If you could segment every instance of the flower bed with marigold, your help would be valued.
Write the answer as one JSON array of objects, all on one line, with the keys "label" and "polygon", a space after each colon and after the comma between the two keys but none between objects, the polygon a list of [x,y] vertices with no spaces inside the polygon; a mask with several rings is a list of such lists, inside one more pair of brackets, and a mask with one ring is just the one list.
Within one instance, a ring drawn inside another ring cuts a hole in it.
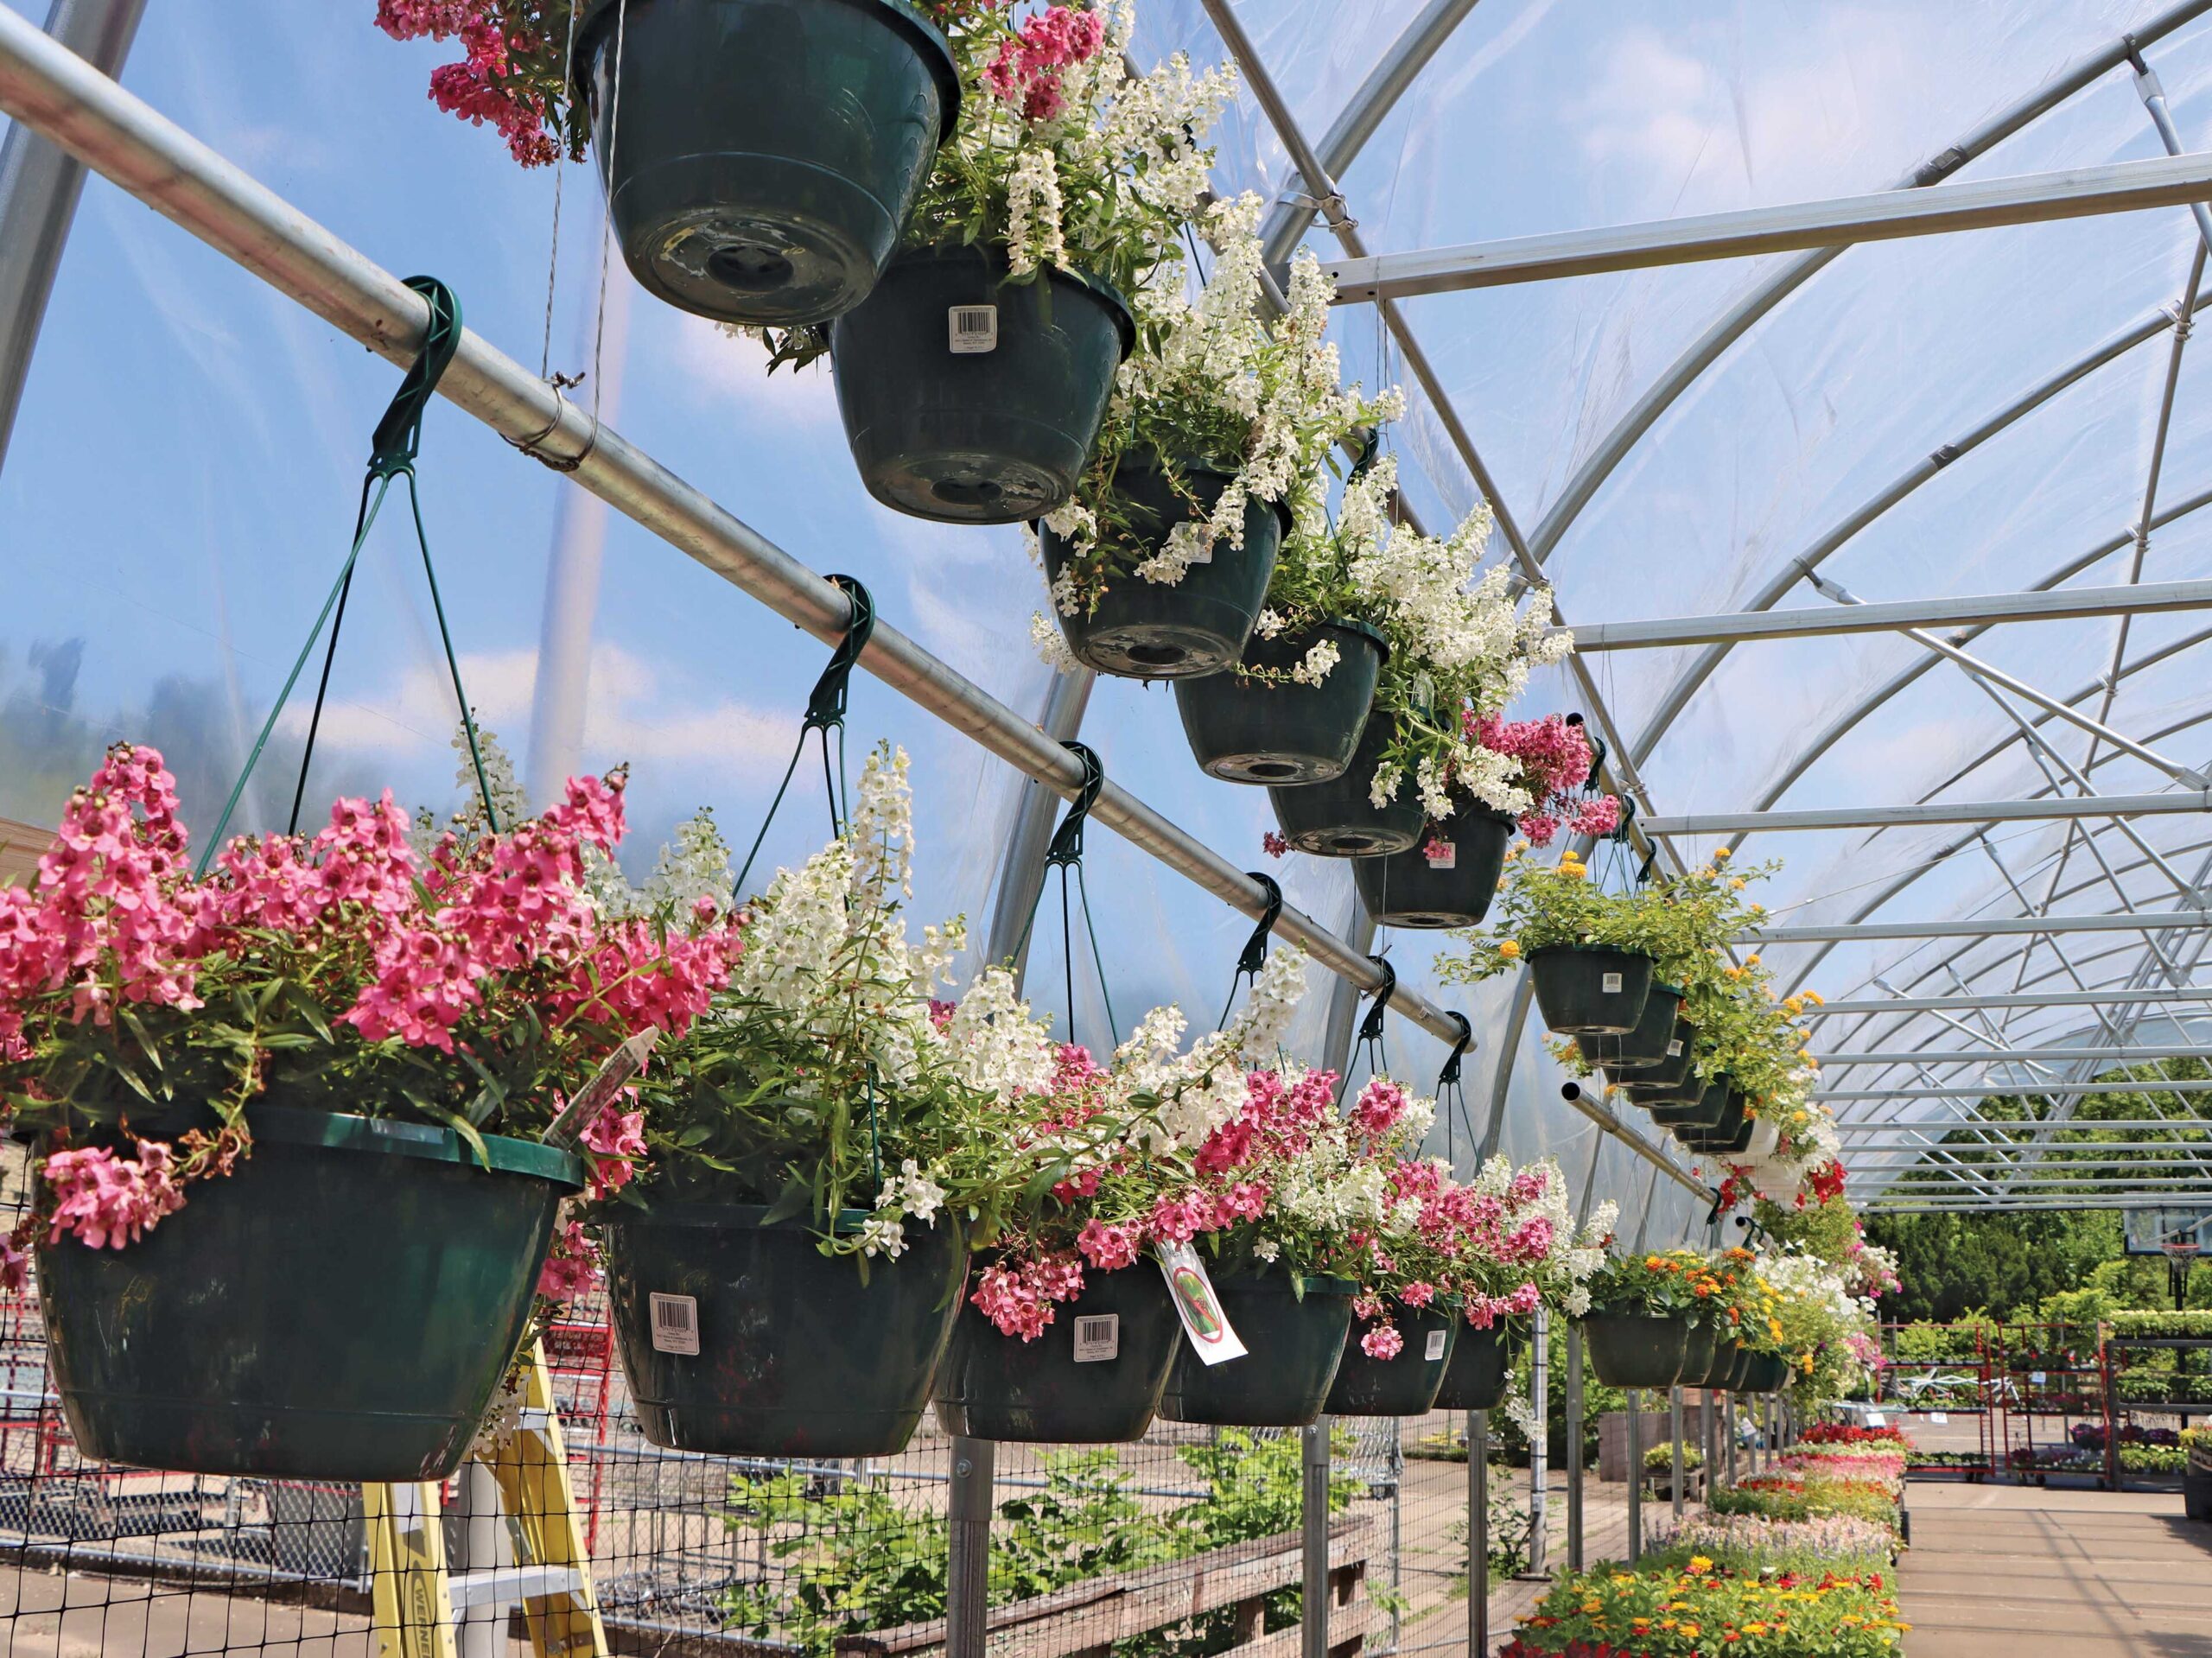
[{"label": "flower bed with marigold", "polygon": [[1872,1568],[1799,1573],[1734,1568],[1706,1555],[1676,1553],[1647,1559],[1639,1570],[1609,1568],[1565,1579],[1550,1591],[1503,1650],[1506,1658],[1563,1654],[1571,1658],[1868,1658],[1897,1652],[1910,1625],[1902,1620],[1887,1572]]}]

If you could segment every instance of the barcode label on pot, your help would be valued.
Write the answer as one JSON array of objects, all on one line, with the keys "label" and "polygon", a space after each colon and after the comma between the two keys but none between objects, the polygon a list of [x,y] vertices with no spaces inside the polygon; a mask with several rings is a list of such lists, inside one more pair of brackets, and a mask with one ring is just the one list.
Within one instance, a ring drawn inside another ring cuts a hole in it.
[{"label": "barcode label on pot", "polygon": [[696,1357],[701,1352],[696,1300],[693,1297],[650,1293],[651,1344],[655,1351]]},{"label": "barcode label on pot", "polygon": [[1624,976],[1620,972],[1605,973],[1601,979],[1601,993],[1608,994],[1618,994],[1622,991]]},{"label": "barcode label on pot", "polygon": [[1683,1042],[1679,1039],[1669,1041],[1665,1053],[1669,1058],[1680,1057],[1683,1051]]},{"label": "barcode label on pot", "polygon": [[1433,1330],[1427,1333],[1425,1347],[1425,1362],[1439,1362],[1446,1356],[1448,1332],[1443,1330]]},{"label": "barcode label on pot", "polygon": [[1079,1363],[1115,1360],[1118,1354],[1118,1314],[1079,1316],[1075,1320],[1073,1360]]},{"label": "barcode label on pot", "polygon": [[1431,869],[1449,871],[1456,869],[1456,843],[1431,839],[1425,849],[1425,856],[1428,866]]},{"label": "barcode label on pot", "polygon": [[982,354],[995,352],[998,340],[998,318],[995,305],[952,307],[948,312],[950,351],[954,354]]}]

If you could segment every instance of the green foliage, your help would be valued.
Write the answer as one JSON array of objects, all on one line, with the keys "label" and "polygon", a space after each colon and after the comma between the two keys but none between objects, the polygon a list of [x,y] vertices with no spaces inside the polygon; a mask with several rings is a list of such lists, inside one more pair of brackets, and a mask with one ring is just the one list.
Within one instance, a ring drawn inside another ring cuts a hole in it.
[{"label": "green foliage", "polygon": [[[1043,1488],[1000,1502],[990,1554],[989,1604],[1001,1606],[1094,1578],[1135,1569],[1296,1529],[1301,1521],[1302,1445],[1296,1433],[1262,1438],[1243,1430],[1223,1429],[1215,1441],[1178,1447],[1178,1455],[1207,1485],[1205,1496],[1166,1511],[1143,1497],[1112,1446],[1048,1454]],[[763,1533],[779,1573],[728,1588],[720,1602],[728,1633],[794,1642],[813,1655],[830,1654],[837,1636],[944,1616],[947,1521],[917,1493],[867,1477],[823,1485],[817,1477],[798,1473],[731,1481],[728,1528]],[[1189,1658],[1223,1649],[1234,1639],[1225,1614],[1211,1615],[1147,1646]],[[1297,1590],[1268,1598],[1269,1628],[1296,1620]],[[1362,1489],[1354,1477],[1332,1474],[1331,1511],[1345,1509]]]},{"label": "green foliage", "polygon": [[2119,1452],[2120,1466],[2124,1472],[2155,1474],[2177,1474],[2184,1471],[2187,1464],[2187,1452],[2181,1447],[2157,1445],[2122,1445]]},{"label": "green foliage", "polygon": [[[1673,1441],[1652,1445],[1645,1451],[1643,1459],[1647,1470],[1671,1474],[1675,1452]],[[1685,1443],[1682,1447],[1682,1465],[1686,1472],[1697,1471],[1703,1466],[1703,1452],[1697,1445]]]},{"label": "green foliage", "polygon": [[1969,1310],[1956,1323],[1941,1324],[1923,1321],[1900,1324],[1891,1334],[1890,1356],[1899,1362],[1948,1362],[1971,1363],[1979,1360],[1981,1342],[1994,1338],[1998,1321],[1980,1310]]},{"label": "green foliage", "polygon": [[2212,1311],[2119,1311],[2109,1315],[2114,1336],[2166,1339],[2212,1338]]}]

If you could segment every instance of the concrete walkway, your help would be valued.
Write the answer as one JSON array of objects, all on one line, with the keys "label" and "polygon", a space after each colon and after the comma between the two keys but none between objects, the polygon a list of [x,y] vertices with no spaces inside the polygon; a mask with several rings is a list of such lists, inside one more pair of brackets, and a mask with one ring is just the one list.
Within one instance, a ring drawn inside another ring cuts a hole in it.
[{"label": "concrete walkway", "polygon": [[2212,1658],[2212,1524],[2186,1521],[2179,1496],[1917,1481],[1906,1488],[1913,1541],[1899,1571],[1903,1616],[1914,1627],[1904,1645],[1910,1658],[2024,1658],[2027,1654],[2062,1653],[2071,1658],[2130,1655],[2136,1658]]}]

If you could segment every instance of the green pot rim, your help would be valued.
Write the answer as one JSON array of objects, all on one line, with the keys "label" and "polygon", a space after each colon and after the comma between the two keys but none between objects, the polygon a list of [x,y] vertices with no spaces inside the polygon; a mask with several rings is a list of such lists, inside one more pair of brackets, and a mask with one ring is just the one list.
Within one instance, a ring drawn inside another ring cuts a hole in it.
[{"label": "green pot rim", "polygon": [[[722,1203],[693,1200],[665,1200],[649,1203],[644,1209],[621,1204],[602,1217],[608,1224],[633,1223],[680,1228],[729,1230],[748,1229],[777,1231],[813,1231],[813,1222],[810,1215],[788,1216],[771,1223],[766,1219],[772,1206],[755,1203]],[[831,1236],[849,1236],[861,1233],[873,1211],[847,1208],[837,1212],[830,1229]]]},{"label": "green pot rim", "polygon": [[[931,67],[945,96],[938,141],[941,145],[951,140],[964,99],[957,62],[946,35],[910,0],[823,0],[826,3],[880,6],[922,39],[927,48]],[[581,10],[575,20],[575,57],[570,72],[578,79],[571,94],[581,101],[582,78],[587,71],[593,49],[588,36],[601,16],[615,3],[615,0],[581,0]]]},{"label": "green pot rim", "polygon": [[538,1141],[494,1134],[482,1134],[483,1157],[455,1130],[425,1124],[287,1106],[264,1106],[247,1111],[246,1124],[254,1137],[274,1144],[388,1155],[468,1166],[494,1172],[524,1175],[582,1189],[587,1174],[582,1159],[571,1153]]}]

